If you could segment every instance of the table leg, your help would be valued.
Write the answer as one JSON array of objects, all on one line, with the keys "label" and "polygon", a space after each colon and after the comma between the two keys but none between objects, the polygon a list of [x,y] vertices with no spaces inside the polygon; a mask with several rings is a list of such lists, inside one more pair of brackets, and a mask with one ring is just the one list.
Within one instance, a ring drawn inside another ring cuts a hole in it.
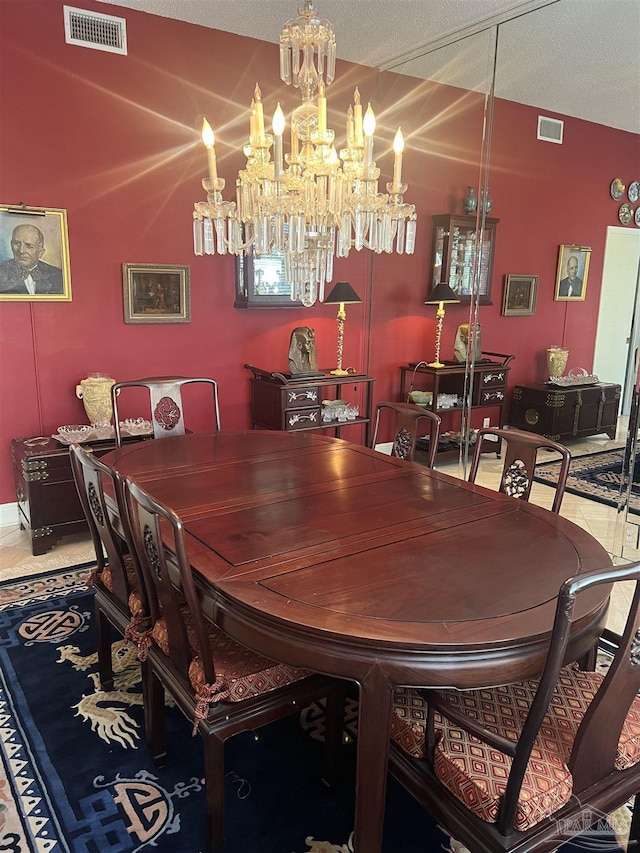
[{"label": "table leg", "polygon": [[357,766],[354,846],[355,853],[380,853],[382,844],[392,701],[392,688],[382,670],[375,666],[361,682],[360,689],[357,748]]}]

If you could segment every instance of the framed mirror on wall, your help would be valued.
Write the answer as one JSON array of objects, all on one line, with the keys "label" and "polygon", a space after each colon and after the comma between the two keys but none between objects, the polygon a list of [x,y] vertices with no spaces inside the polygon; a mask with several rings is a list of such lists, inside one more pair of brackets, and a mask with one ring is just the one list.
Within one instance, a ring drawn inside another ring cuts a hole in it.
[{"label": "framed mirror on wall", "polygon": [[291,286],[285,277],[284,253],[273,253],[269,255],[256,255],[252,249],[249,253],[236,256],[235,261],[236,282],[234,308],[271,308],[302,307],[302,302],[290,299]]}]

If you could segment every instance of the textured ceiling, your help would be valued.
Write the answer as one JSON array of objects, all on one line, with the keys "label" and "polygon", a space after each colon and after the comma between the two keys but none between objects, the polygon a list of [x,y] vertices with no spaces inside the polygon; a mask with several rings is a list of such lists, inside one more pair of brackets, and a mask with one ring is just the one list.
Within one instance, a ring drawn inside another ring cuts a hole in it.
[{"label": "textured ceiling", "polygon": [[[374,67],[392,68],[419,78],[431,78],[468,88],[486,89],[490,66],[487,57],[494,33],[485,25],[499,22],[496,94],[500,97],[640,134],[640,0],[408,0],[316,0],[319,16],[330,20],[335,27],[338,57]],[[283,23],[297,15],[298,0],[109,0],[113,4],[277,43]]]}]

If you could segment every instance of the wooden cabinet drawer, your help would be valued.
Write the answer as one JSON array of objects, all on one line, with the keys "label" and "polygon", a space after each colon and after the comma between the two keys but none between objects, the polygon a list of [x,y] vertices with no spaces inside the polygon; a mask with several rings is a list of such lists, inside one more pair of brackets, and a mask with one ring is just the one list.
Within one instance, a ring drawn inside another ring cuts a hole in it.
[{"label": "wooden cabinet drawer", "polygon": [[505,388],[479,388],[479,399],[475,402],[479,405],[492,405],[490,404],[501,405],[504,401],[506,392]]},{"label": "wooden cabinet drawer", "polygon": [[286,401],[285,407],[288,409],[293,408],[307,408],[311,406],[320,405],[320,388],[317,386],[306,387],[288,388],[285,389]]},{"label": "wooden cabinet drawer", "polygon": [[292,431],[312,428],[316,428],[321,425],[321,409],[319,408],[310,408],[294,410],[287,410],[285,415],[286,423],[286,429]]}]

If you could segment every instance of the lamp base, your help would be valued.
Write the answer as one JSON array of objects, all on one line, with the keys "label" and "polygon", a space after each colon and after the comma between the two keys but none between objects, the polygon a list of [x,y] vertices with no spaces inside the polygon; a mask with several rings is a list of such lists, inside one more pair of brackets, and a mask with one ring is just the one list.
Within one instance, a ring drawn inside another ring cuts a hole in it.
[{"label": "lamp base", "polygon": [[437,361],[436,361],[432,363],[428,363],[427,366],[437,368],[444,368],[446,365]]},{"label": "lamp base", "polygon": [[337,368],[330,371],[329,371],[331,375],[344,376],[346,376],[350,374],[350,372],[341,368]]}]

